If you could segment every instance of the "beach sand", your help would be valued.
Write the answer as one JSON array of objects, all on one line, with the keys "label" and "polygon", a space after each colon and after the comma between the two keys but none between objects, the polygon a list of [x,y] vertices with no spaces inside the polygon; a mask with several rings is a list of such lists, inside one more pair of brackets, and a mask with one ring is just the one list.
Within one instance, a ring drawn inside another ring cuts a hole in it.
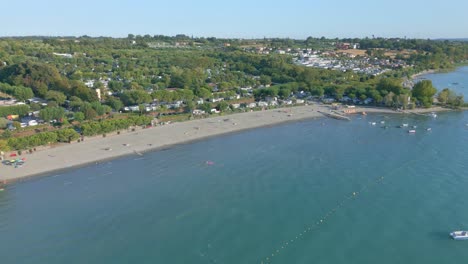
[{"label": "beach sand", "polygon": [[[248,112],[175,123],[137,130],[133,132],[122,131],[120,135],[112,135],[88,138],[79,143],[61,144],[28,154],[24,154],[18,158],[26,158],[26,164],[16,169],[14,166],[0,165],[0,180],[10,182],[31,176],[51,173],[52,172],[100,162],[127,155],[142,155],[146,151],[164,148],[172,145],[185,143],[227,133],[231,133],[249,129],[273,125],[281,123],[323,117],[318,111],[325,112],[330,110],[329,106],[316,104],[310,105],[261,111]],[[366,108],[355,108],[358,113],[364,112],[371,113],[399,113],[387,108],[380,108],[364,107]],[[426,110],[430,112],[435,110]],[[439,111],[443,109],[435,109]]]}]

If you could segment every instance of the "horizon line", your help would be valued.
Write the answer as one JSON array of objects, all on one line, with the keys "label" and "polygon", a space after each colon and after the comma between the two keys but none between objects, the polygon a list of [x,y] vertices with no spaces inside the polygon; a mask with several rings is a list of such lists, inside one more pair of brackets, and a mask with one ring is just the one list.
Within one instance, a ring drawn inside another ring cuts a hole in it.
[{"label": "horizon line", "polygon": [[[200,36],[188,35],[183,33],[179,33],[174,35],[154,34],[155,35],[147,34],[138,34],[128,33],[128,35],[134,35],[135,37],[139,36],[143,37],[148,35],[152,38],[156,36],[171,37],[175,38],[175,37],[183,35],[192,39],[213,38],[220,39],[243,40],[251,40],[274,39],[282,39],[301,40],[305,40],[310,37],[317,39],[324,38],[328,40],[339,39],[403,39],[410,40],[408,39],[429,40],[468,40],[468,37],[446,37],[424,38],[409,37],[405,36],[401,37],[386,37],[380,36],[374,37],[372,34],[372,37],[367,36],[363,37],[342,37],[308,36],[304,38],[283,37],[279,36],[273,37],[269,37],[265,36],[261,37],[228,37],[206,36]],[[39,35],[0,35],[0,38],[42,38],[104,38],[121,39],[125,39],[129,36],[122,36],[88,35],[86,34],[78,36],[76,35]]]}]

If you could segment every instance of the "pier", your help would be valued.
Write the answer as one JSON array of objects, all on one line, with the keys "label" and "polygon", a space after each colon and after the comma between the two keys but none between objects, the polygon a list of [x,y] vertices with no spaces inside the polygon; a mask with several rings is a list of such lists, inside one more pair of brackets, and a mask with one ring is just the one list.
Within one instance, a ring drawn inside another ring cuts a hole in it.
[{"label": "pier", "polygon": [[352,121],[351,120],[350,118],[335,112],[329,112],[317,111],[320,113],[328,117],[340,120]]}]

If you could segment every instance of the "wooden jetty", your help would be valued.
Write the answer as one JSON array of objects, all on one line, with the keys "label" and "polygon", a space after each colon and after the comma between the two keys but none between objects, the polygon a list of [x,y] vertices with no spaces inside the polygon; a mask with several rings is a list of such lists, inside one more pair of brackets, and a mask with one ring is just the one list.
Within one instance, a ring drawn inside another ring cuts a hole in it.
[{"label": "wooden jetty", "polygon": [[350,121],[352,120],[348,117],[335,112],[327,112],[317,111],[320,113],[328,117],[340,120],[345,120]]}]

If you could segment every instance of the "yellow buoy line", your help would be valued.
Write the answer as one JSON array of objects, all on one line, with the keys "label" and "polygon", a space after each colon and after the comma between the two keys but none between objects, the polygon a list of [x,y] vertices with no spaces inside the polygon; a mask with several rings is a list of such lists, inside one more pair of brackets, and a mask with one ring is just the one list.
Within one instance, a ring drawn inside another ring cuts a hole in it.
[{"label": "yellow buoy line", "polygon": [[[335,213],[339,208],[343,207],[346,202],[354,198],[355,199],[362,193],[372,187],[382,183],[386,176],[380,176],[378,178],[363,186],[357,191],[353,192],[345,197],[334,208],[329,211],[323,216],[318,220],[305,227],[305,229],[301,231],[291,239],[282,243],[282,244],[269,255],[263,258],[260,262],[260,264],[267,264],[272,262],[274,258],[289,247],[291,247],[296,241],[300,239],[306,234],[318,228],[325,223],[326,220]],[[390,172],[386,175],[396,173],[400,169],[404,168],[408,165],[417,160],[415,159],[409,161],[402,165],[396,168],[393,172]]]},{"label": "yellow buoy line", "polygon": [[277,249],[273,251],[271,255],[264,258],[260,263],[263,264],[271,263],[274,257],[276,256],[288,247],[292,246],[294,243],[308,233],[316,229],[325,223],[326,220],[335,213],[340,208],[345,204],[345,202],[357,197],[361,193],[371,185],[375,185],[383,181],[384,177],[380,177],[374,182],[364,186],[358,191],[354,192],[350,195],[346,196],[338,205],[329,211],[318,220],[308,226],[303,230],[291,239],[282,243]]}]

